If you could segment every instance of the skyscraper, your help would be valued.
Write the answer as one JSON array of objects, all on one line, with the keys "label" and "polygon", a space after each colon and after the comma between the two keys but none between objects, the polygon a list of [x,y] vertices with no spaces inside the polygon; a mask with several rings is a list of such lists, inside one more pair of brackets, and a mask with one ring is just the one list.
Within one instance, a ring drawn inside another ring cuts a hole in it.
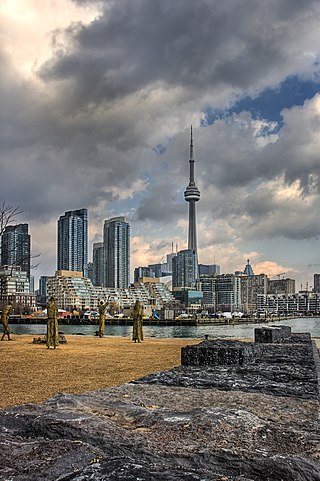
[{"label": "skyscraper", "polygon": [[178,252],[176,256],[172,260],[172,285],[173,289],[177,287],[194,287],[197,276],[197,268],[196,255],[194,249],[186,249]]},{"label": "skyscraper", "polygon": [[4,231],[1,240],[1,264],[20,267],[22,271],[27,273],[28,277],[30,277],[30,236],[28,232],[28,224],[19,224],[14,226],[7,226]]},{"label": "skyscraper", "polygon": [[103,242],[97,242],[93,244],[93,284],[96,286],[104,286],[104,270],[105,266],[104,255],[104,246]]},{"label": "skyscraper", "polygon": [[78,271],[83,273],[86,278],[87,276],[88,249],[87,209],[79,209],[81,210],[68,211],[58,219],[58,226],[57,269],[62,270]]},{"label": "skyscraper", "polygon": [[130,281],[130,228],[129,223],[125,222],[125,217],[117,217],[105,220],[104,225],[103,239],[104,247],[105,271],[105,279],[104,284],[106,287],[127,288]]},{"label": "skyscraper", "polygon": [[193,154],[193,146],[192,125],[191,127],[190,153],[190,158],[189,162],[190,166],[190,176],[189,183],[184,193],[185,201],[189,203],[189,220],[188,243],[188,249],[194,250],[197,258],[197,246],[196,223],[196,213],[195,204],[200,198],[200,193],[199,189],[195,186],[194,166],[195,162]]}]

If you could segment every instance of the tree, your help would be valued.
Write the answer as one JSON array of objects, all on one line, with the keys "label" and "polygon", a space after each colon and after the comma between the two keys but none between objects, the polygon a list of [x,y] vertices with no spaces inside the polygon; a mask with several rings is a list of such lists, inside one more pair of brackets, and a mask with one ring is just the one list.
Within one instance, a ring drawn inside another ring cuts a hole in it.
[{"label": "tree", "polygon": [[[1,252],[2,237],[4,233],[6,228],[10,225],[16,224],[17,217],[24,211],[18,207],[14,207],[8,204],[5,201],[0,204],[0,255]],[[18,260],[12,264],[10,264],[11,275],[12,275],[13,269],[22,265],[29,258],[29,254],[28,257],[23,257]],[[5,277],[1,276],[0,283],[0,299],[2,302],[4,293]],[[30,260],[39,258],[41,254],[34,254],[30,253]],[[30,265],[30,268],[34,269],[38,267],[39,263]],[[16,245],[13,250],[18,248]],[[0,265],[1,263],[1,257],[0,259]]]},{"label": "tree", "polygon": [[[0,242],[5,229],[11,224],[15,224],[17,216],[18,216],[24,212],[19,207],[14,207],[10,205],[3,201],[0,205]],[[26,261],[26,257],[19,259],[19,262],[14,263],[10,268],[13,268],[22,264]],[[41,254],[34,254],[30,253],[30,260],[39,258]],[[40,263],[30,265],[30,269],[34,269],[38,267]],[[1,243],[0,245],[0,254],[1,252]],[[0,263],[1,265],[1,258]]]},{"label": "tree", "polygon": [[16,219],[16,217],[22,213],[23,211],[18,207],[14,207],[4,202],[0,205],[0,239],[5,229],[10,223],[14,223]]}]

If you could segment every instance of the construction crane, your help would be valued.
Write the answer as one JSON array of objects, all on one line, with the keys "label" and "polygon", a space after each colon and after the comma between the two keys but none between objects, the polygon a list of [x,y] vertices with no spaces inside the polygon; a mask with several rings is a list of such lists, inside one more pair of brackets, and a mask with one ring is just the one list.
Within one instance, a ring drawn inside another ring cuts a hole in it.
[{"label": "construction crane", "polygon": [[278,280],[280,280],[280,276],[284,276],[286,274],[284,271],[283,273],[277,274]]}]

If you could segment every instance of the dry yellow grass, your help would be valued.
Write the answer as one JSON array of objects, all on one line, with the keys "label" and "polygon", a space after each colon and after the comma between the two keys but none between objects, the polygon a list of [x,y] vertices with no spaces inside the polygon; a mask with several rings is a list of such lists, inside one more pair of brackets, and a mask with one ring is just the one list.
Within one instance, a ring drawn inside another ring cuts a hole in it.
[{"label": "dry yellow grass", "polygon": [[[0,380],[0,408],[28,402],[41,402],[58,392],[79,393],[122,384],[152,372],[164,370],[180,365],[180,354],[182,346],[198,343],[200,339],[147,339],[140,344],[134,343],[128,338],[107,336],[103,338],[84,336],[67,336],[68,343],[60,345],[56,350],[48,350],[44,344],[33,344],[33,335],[15,335],[13,341],[6,341],[0,342],[0,358],[2,369]],[[317,344],[320,349],[320,339],[316,339]]]},{"label": "dry yellow grass", "polygon": [[132,342],[129,338],[113,337],[67,336],[68,344],[62,344],[55,350],[47,349],[44,344],[33,344],[33,335],[15,335],[12,341],[0,341],[0,357],[2,369],[0,380],[0,408],[28,402],[41,402],[58,392],[79,393],[121,384],[138,378],[152,372],[169,369],[180,364],[180,357],[181,347],[190,344],[199,342],[199,340],[173,339],[147,339],[140,344]]}]

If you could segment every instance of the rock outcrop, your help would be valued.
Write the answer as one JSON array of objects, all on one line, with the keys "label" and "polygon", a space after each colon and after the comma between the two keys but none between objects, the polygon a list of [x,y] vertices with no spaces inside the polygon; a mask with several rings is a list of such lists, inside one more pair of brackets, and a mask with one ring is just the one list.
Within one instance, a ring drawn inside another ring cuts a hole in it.
[{"label": "rock outcrop", "polygon": [[[78,395],[59,394],[42,404],[28,404],[0,411],[0,481],[52,481],[159,480],[217,481],[230,480],[315,481],[320,479],[320,439],[317,352],[313,343],[304,336],[273,344],[259,344],[255,355],[250,355],[247,362],[204,365],[183,365],[169,371],[154,374],[121,386]],[[194,349],[220,349],[232,350],[232,341],[205,341]],[[207,355],[216,360],[220,357],[211,352]],[[234,345],[235,350],[242,349],[241,343]],[[249,350],[252,354],[255,348],[251,346]]]}]

